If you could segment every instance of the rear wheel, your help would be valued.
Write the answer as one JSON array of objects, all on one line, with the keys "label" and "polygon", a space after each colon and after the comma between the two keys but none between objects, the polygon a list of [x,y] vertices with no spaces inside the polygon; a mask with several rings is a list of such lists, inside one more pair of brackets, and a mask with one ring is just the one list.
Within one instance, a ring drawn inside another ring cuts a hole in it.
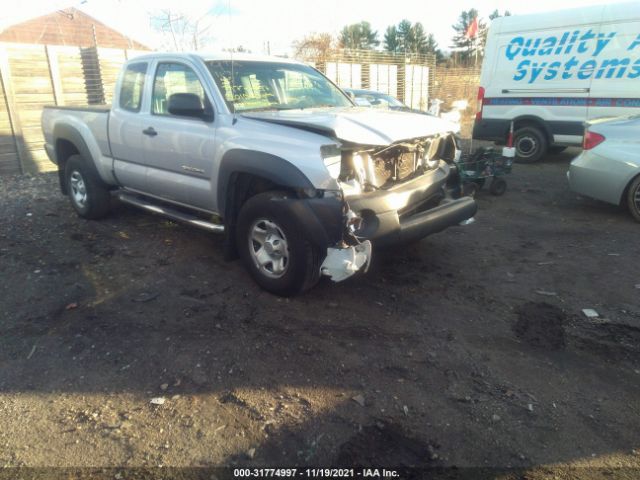
[{"label": "rear wheel", "polygon": [[629,187],[627,198],[627,203],[629,210],[636,221],[640,222],[640,176],[637,176],[632,182]]},{"label": "rear wheel", "polygon": [[89,219],[95,219],[103,217],[109,212],[110,206],[110,192],[87,166],[83,158],[79,155],[73,155],[67,160],[65,168],[65,179],[69,198],[73,207],[81,217]]},{"label": "rear wheel", "polygon": [[277,295],[288,296],[304,292],[314,286],[320,278],[321,252],[308,239],[305,233],[295,220],[280,206],[278,200],[287,195],[283,192],[267,192],[251,197],[242,207],[238,217],[237,230],[237,244],[239,252],[245,266],[253,278],[262,288]]},{"label": "rear wheel", "polygon": [[539,128],[531,126],[527,126],[517,130],[514,135],[514,145],[516,149],[516,161],[520,163],[534,163],[538,161],[547,153],[548,143],[545,135]]},{"label": "rear wheel", "polygon": [[503,178],[494,177],[491,182],[489,189],[491,194],[497,196],[503,195],[506,191],[507,187],[507,183]]}]

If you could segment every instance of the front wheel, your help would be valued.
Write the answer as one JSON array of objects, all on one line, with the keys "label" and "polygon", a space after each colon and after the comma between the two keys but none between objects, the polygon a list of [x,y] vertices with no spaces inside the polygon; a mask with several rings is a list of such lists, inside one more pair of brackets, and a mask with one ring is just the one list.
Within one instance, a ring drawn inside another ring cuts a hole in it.
[{"label": "front wheel", "polygon": [[640,222],[640,176],[638,176],[632,182],[629,187],[627,198],[627,203],[629,210],[636,221]]},{"label": "front wheel", "polygon": [[245,266],[253,278],[262,288],[277,295],[288,296],[301,293],[313,287],[319,281],[322,258],[320,250],[310,242],[301,227],[285,210],[278,202],[288,194],[282,192],[267,192],[251,197],[242,207],[238,217],[237,228],[237,242],[238,250]]},{"label": "front wheel", "polygon": [[514,145],[516,149],[516,161],[520,163],[534,163],[538,161],[547,153],[548,143],[545,135],[540,129],[530,126],[529,126],[516,130],[514,137]]},{"label": "front wheel", "polygon": [[83,158],[79,155],[73,155],[66,161],[65,172],[65,179],[69,198],[74,209],[81,217],[89,219],[97,219],[103,217],[109,212],[110,206],[110,193],[96,176],[87,166]]}]

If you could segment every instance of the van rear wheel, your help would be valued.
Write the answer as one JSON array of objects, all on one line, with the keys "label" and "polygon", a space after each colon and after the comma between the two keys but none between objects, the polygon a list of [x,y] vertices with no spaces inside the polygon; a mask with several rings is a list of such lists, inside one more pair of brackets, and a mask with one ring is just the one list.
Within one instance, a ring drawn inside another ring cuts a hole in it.
[{"label": "van rear wheel", "polygon": [[516,130],[514,137],[514,146],[516,149],[516,161],[520,163],[534,163],[538,161],[547,153],[548,143],[545,134],[539,128],[531,126],[527,126]]}]

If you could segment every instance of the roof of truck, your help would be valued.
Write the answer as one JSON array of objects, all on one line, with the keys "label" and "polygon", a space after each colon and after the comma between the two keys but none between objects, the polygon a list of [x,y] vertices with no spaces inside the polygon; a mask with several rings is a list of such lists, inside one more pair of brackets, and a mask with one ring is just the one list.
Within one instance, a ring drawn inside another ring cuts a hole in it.
[{"label": "roof of truck", "polygon": [[185,57],[193,59],[191,60],[199,59],[206,61],[237,61],[254,61],[284,63],[298,64],[302,63],[293,59],[281,57],[243,53],[217,52],[153,52],[146,54],[130,58],[137,60],[166,58]]}]

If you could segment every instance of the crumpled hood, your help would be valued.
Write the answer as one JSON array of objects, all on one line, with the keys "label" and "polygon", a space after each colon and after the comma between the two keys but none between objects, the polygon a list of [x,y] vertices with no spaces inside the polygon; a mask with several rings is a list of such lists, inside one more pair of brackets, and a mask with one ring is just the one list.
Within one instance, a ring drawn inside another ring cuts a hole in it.
[{"label": "crumpled hood", "polygon": [[278,111],[250,112],[242,113],[244,117],[305,129],[333,136],[343,141],[360,144],[382,146],[404,140],[456,131],[456,125],[434,116],[388,110],[378,110],[366,107],[358,108],[348,107],[342,108],[302,109]]}]

